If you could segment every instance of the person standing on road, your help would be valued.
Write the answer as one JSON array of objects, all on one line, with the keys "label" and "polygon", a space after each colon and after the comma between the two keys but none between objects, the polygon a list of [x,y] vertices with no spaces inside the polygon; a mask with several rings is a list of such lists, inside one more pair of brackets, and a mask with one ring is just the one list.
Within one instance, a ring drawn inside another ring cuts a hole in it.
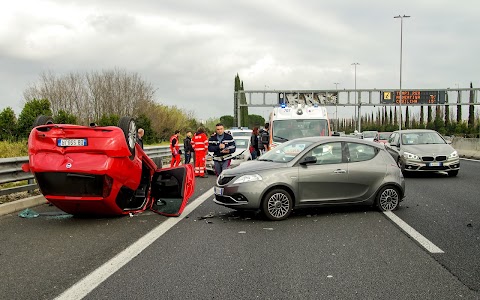
[{"label": "person standing on road", "polygon": [[192,139],[192,145],[195,154],[195,158],[194,162],[195,164],[194,173],[196,177],[201,177],[205,178],[209,176],[206,171],[206,158],[208,151],[208,138],[203,127],[199,127]]},{"label": "person standing on road", "polygon": [[185,162],[184,160],[185,165],[186,164],[189,164],[194,150],[192,146],[192,133],[189,131],[188,131],[184,140]]},{"label": "person standing on road", "polygon": [[269,129],[269,123],[265,123],[264,129],[260,132],[259,137],[259,148],[261,153],[264,153],[270,150],[269,147],[270,140]]},{"label": "person standing on road", "polygon": [[254,127],[250,138],[250,146],[249,148],[251,155],[252,160],[254,160],[260,155],[259,148],[259,144],[258,127]]},{"label": "person standing on road", "polygon": [[142,149],[144,149],[143,141],[142,137],[144,136],[144,129],[140,128],[139,128],[137,132],[137,143],[139,144]]},{"label": "person standing on road", "polygon": [[178,130],[176,130],[170,139],[170,148],[172,155],[171,164],[170,162],[170,167],[175,167],[179,165],[180,164],[181,154],[178,137],[180,131]]},{"label": "person standing on road", "polygon": [[232,156],[236,149],[235,141],[232,136],[224,131],[224,127],[222,123],[218,123],[216,126],[216,133],[212,134],[208,141],[208,151],[213,152],[213,156],[215,171],[216,175],[219,176],[223,170],[227,169],[230,163]]}]

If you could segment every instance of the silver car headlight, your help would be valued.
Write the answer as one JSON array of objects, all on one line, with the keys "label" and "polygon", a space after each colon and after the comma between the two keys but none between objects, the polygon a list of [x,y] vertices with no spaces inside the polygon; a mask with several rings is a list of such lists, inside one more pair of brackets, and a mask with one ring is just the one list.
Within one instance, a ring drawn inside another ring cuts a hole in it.
[{"label": "silver car headlight", "polygon": [[249,182],[260,181],[262,180],[262,178],[261,176],[257,174],[252,174],[254,175],[243,175],[234,181],[233,184],[237,184]]},{"label": "silver car headlight", "polygon": [[449,157],[451,159],[458,158],[459,156],[457,151],[456,150],[450,154]]},{"label": "silver car headlight", "polygon": [[405,159],[416,160],[420,160],[419,156],[416,155],[412,153],[406,152],[404,152],[403,155]]}]

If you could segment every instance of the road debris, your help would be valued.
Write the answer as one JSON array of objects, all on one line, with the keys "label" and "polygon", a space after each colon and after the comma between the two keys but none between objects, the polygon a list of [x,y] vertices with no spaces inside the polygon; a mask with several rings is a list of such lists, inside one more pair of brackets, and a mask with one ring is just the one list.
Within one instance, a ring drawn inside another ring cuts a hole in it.
[{"label": "road debris", "polygon": [[204,216],[198,218],[201,220],[210,218],[214,218],[215,217],[215,213],[214,212],[210,212],[210,213]]},{"label": "road debris", "polygon": [[35,218],[39,216],[40,214],[28,208],[19,213],[18,216],[24,218]]}]

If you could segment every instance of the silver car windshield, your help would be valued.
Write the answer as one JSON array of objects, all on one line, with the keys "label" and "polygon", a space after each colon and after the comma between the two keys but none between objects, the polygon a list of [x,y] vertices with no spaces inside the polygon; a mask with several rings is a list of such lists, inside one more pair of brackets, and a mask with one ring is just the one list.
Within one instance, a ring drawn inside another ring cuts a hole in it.
[{"label": "silver car windshield", "polygon": [[446,144],[445,140],[437,133],[435,132],[416,132],[412,133],[402,133],[402,144],[407,145],[413,145],[434,144]]},{"label": "silver car windshield", "polygon": [[306,141],[298,141],[294,140],[289,142],[284,143],[274,148],[263,155],[257,160],[261,161],[265,161],[278,162],[285,163],[290,161],[302,152],[312,144],[312,142]]},{"label": "silver car windshield", "polygon": [[236,148],[246,149],[248,145],[249,141],[249,139],[243,139],[245,138],[241,139],[237,138],[236,139],[234,138],[236,146]]},{"label": "silver car windshield", "polygon": [[283,142],[297,138],[319,136],[329,136],[328,121],[325,119],[298,119],[296,120],[291,119],[287,120],[277,120],[273,122],[273,142]]},{"label": "silver car windshield", "polygon": [[377,133],[376,131],[367,131],[363,132],[364,139],[365,138],[374,138]]}]

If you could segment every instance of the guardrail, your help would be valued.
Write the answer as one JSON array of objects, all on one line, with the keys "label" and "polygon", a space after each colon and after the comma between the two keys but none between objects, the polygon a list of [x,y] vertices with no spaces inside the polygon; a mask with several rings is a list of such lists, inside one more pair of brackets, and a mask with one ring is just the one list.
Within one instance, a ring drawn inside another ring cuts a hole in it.
[{"label": "guardrail", "polygon": [[[8,195],[13,193],[36,190],[38,187],[34,180],[34,176],[30,173],[24,172],[21,167],[23,164],[28,163],[28,156],[21,157],[5,158],[0,159],[0,184],[16,182],[27,180],[27,184],[15,187],[0,189],[0,196]],[[155,146],[153,147],[146,147],[144,151],[159,167],[163,167],[163,161],[167,158],[171,157],[169,146]],[[183,150],[183,146],[179,147]]]}]

